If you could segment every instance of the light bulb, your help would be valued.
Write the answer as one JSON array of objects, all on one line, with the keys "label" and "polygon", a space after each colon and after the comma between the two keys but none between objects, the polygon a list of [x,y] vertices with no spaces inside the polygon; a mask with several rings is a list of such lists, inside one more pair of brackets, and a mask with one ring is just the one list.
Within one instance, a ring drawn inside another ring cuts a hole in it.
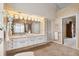
[{"label": "light bulb", "polygon": [[35,21],[38,21],[37,17],[36,19],[35,17]]},{"label": "light bulb", "polygon": [[15,19],[19,19],[19,16],[17,15],[15,15]]},{"label": "light bulb", "polygon": [[20,15],[20,19],[23,19],[22,15],[21,17]]},{"label": "light bulb", "polygon": [[31,20],[31,17],[28,17],[28,20]]},{"label": "light bulb", "polygon": [[25,15],[24,20],[27,20],[28,17],[26,16]]},{"label": "light bulb", "polygon": [[32,18],[32,21],[34,21],[34,18]]}]

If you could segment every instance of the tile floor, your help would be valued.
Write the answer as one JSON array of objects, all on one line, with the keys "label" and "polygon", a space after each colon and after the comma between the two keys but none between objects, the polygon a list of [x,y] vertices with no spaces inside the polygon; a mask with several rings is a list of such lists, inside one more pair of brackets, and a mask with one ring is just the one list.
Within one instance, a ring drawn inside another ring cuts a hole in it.
[{"label": "tile floor", "polygon": [[[45,45],[43,45],[38,47],[32,48],[31,49],[22,51],[23,52],[27,52],[31,51],[34,52],[35,57],[36,56],[79,56],[79,50],[74,49],[63,45],[61,44],[54,43],[52,42],[53,43],[49,43]],[[10,54],[9,52],[8,56],[11,55],[14,55],[18,53],[15,52],[12,54],[13,53]],[[17,52],[19,53],[21,52]]]},{"label": "tile floor", "polygon": [[74,37],[72,38],[65,38],[64,41],[64,45],[74,48],[76,48],[76,38]]}]

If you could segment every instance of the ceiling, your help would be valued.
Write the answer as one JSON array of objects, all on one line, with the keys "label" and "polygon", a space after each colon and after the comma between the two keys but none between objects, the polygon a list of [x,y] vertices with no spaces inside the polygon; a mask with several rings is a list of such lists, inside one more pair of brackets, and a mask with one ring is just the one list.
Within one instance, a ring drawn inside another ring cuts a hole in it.
[{"label": "ceiling", "polygon": [[71,4],[73,3],[56,3],[56,4],[59,8],[60,9],[64,8],[70,5]]}]

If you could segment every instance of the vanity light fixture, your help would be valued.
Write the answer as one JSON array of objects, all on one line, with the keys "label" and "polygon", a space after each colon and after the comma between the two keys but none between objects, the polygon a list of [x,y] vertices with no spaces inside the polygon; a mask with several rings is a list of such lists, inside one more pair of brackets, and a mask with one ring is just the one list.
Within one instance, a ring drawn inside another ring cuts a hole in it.
[{"label": "vanity light fixture", "polygon": [[[6,12],[7,15],[10,14],[8,15],[14,18],[15,19],[22,19],[20,20],[24,19],[23,20],[36,21],[40,22],[40,21],[44,19],[44,17],[42,17],[34,15],[30,15],[19,12],[20,13],[15,12],[11,12],[10,11]],[[6,15],[5,14],[5,16],[6,16]],[[7,16],[7,17],[8,17],[8,16]]]},{"label": "vanity light fixture", "polygon": [[39,18],[42,20],[45,18],[43,17]]},{"label": "vanity light fixture", "polygon": [[26,16],[25,15],[24,20],[27,20],[28,18],[28,16]]},{"label": "vanity light fixture", "polygon": [[23,16],[20,16],[20,19],[23,19]]},{"label": "vanity light fixture", "polygon": [[31,18],[32,17],[28,16],[28,20],[31,20]]},{"label": "vanity light fixture", "polygon": [[33,16],[31,20],[34,21],[34,17]]},{"label": "vanity light fixture", "polygon": [[19,19],[19,16],[18,15],[14,15],[15,20],[16,19]]},{"label": "vanity light fixture", "polygon": [[35,18],[35,21],[38,21],[38,18]]}]

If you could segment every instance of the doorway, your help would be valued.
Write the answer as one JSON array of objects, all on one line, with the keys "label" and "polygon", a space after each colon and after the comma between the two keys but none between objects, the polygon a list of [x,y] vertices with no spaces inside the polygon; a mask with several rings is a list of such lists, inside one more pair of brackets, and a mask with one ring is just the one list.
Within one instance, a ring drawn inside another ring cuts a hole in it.
[{"label": "doorway", "polygon": [[66,37],[72,38],[72,21],[69,21],[69,23],[66,23]]},{"label": "doorway", "polygon": [[75,48],[76,48],[76,16],[70,16],[72,17],[67,17],[62,19],[62,33],[63,39],[62,37],[63,41],[63,44],[70,47]]}]

